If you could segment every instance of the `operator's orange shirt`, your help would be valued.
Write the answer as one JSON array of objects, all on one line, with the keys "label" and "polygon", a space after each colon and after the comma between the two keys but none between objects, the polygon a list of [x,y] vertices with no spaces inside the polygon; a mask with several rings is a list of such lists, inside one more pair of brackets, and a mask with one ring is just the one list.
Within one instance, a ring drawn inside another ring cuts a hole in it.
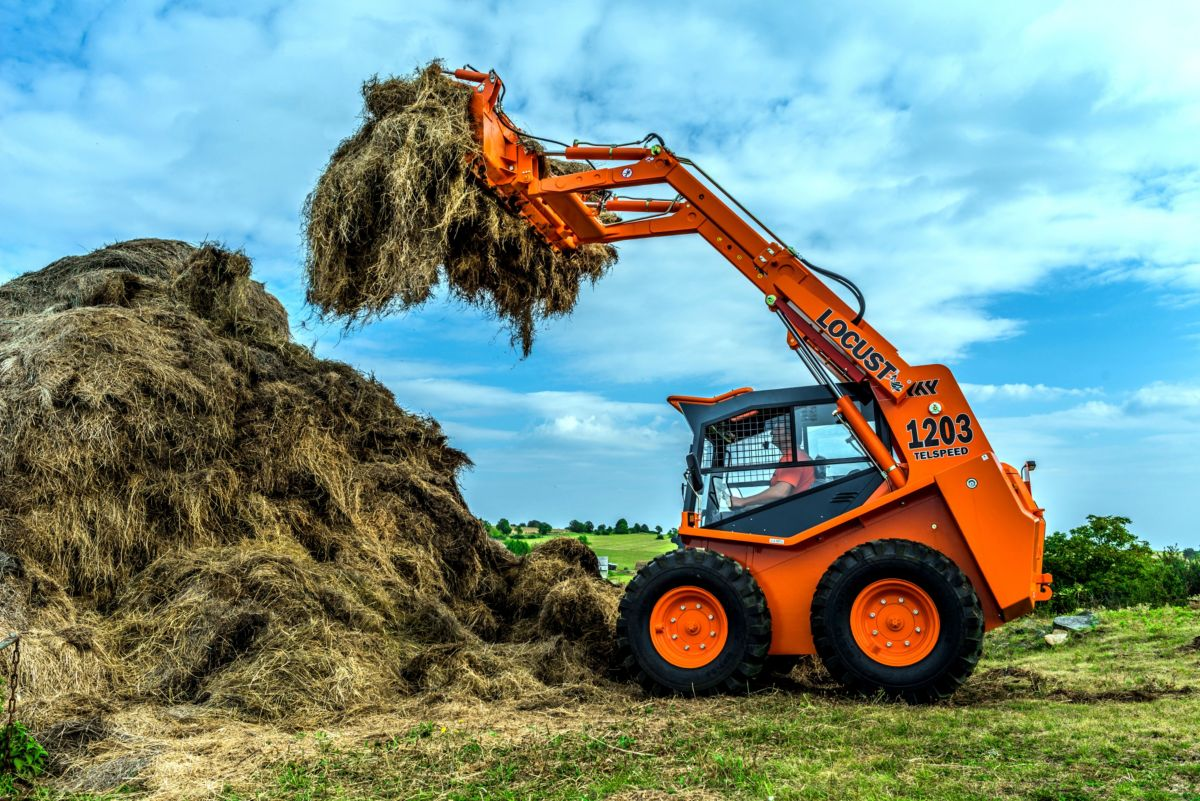
[{"label": "operator's orange shirt", "polygon": [[[815,469],[809,465],[804,467],[780,467],[775,470],[769,484],[773,486],[778,483],[787,483],[793,487],[792,494],[801,492],[811,487],[815,480]],[[798,458],[793,459],[790,452],[783,452],[780,462],[801,461],[808,461],[812,458],[801,449],[798,453]]]}]

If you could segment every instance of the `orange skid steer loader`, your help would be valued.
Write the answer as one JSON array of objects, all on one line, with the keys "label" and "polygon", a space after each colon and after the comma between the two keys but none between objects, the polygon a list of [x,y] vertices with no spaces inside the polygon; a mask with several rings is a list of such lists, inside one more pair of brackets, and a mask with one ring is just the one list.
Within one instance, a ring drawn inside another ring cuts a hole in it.
[{"label": "orange skid steer loader", "polygon": [[[968,678],[980,656],[984,632],[1032,611],[1035,603],[1049,599],[1051,576],[1042,572],[1043,512],[1031,497],[1028,462],[1021,472],[997,458],[952,373],[942,365],[911,365],[863,318],[864,300],[852,281],[801,258],[692,161],[673,154],[654,133],[633,145],[567,145],[561,152],[541,153],[500,107],[504,86],[496,74],[465,68],[450,73],[473,86],[470,107],[482,153],[475,166],[478,177],[555,248],[565,252],[586,244],[693,233],[702,237],[756,288],[785,330],[787,343],[816,380],[812,386],[756,392],[744,387],[713,398],[674,396],[667,401],[686,417],[694,435],[686,466],[680,535],[684,548],[655,558],[633,577],[621,602],[617,634],[627,667],[647,689],[685,692],[742,691],[764,671],[815,653],[834,678],[851,689],[923,702],[947,697]],[[555,177],[546,169],[546,155],[615,165]],[[674,198],[622,197],[622,191],[654,185],[669,185]],[[855,297],[857,309],[844,302],[821,278],[838,282]]]}]

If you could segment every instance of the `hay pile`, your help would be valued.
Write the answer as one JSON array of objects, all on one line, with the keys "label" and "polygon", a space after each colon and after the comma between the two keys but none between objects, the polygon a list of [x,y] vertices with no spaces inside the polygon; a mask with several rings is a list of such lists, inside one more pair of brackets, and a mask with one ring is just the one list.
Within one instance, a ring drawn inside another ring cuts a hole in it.
[{"label": "hay pile", "polygon": [[135,240],[58,262],[0,287],[0,630],[29,630],[23,658],[24,714],[47,732],[102,731],[104,711],[136,704],[199,704],[257,718],[295,721],[417,694],[493,698],[544,692],[549,685],[596,682],[609,662],[617,590],[595,578],[594,556],[574,541],[544,545],[521,562],[487,536],[460,496],[455,474],[469,463],[432,420],[403,411],[386,388],[342,363],[321,360],[290,340],[285,310],[250,274],[250,263],[241,253],[162,240]]},{"label": "hay pile", "polygon": [[[597,280],[617,258],[614,248],[591,244],[569,254],[555,253],[527,222],[508,209],[472,174],[472,161],[478,150],[468,110],[470,88],[440,73],[441,64],[436,62],[408,77],[368,81],[363,87],[364,106],[362,127],[338,147],[306,204],[308,301],[327,314],[357,320],[418,306],[428,300],[442,280],[453,296],[493,312],[511,327],[514,340],[528,356],[539,320],[571,312],[583,283]],[[576,169],[571,163],[549,160],[548,169],[561,174]]]}]

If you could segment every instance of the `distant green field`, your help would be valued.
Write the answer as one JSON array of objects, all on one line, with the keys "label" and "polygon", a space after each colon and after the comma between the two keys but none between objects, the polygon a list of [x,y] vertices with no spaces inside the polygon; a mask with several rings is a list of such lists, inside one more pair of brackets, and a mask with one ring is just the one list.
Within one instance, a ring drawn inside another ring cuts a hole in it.
[{"label": "distant green field", "polygon": [[[650,560],[656,556],[674,549],[675,545],[669,539],[657,540],[655,534],[639,534],[605,535],[587,534],[589,547],[599,556],[607,556],[611,564],[615,563],[618,569],[610,570],[609,579],[622,583],[631,580],[637,562]],[[579,535],[564,531],[555,531],[549,536],[526,540],[532,547],[551,538],[564,536],[575,537]]]}]

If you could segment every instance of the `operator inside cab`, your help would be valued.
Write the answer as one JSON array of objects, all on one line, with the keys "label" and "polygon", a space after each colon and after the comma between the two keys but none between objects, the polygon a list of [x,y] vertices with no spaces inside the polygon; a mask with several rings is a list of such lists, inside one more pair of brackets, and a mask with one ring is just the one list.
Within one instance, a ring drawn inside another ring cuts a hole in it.
[{"label": "operator inside cab", "polygon": [[[776,467],[771,477],[768,488],[755,494],[744,497],[734,496],[730,498],[730,507],[735,510],[758,506],[788,497],[793,494],[809,489],[815,481],[815,469],[811,466],[801,466],[787,467]],[[791,428],[786,415],[779,415],[767,421],[765,427],[775,448],[780,452],[779,461],[784,464],[800,461],[805,462],[810,461],[811,457],[798,447],[794,455],[790,433]]]}]

